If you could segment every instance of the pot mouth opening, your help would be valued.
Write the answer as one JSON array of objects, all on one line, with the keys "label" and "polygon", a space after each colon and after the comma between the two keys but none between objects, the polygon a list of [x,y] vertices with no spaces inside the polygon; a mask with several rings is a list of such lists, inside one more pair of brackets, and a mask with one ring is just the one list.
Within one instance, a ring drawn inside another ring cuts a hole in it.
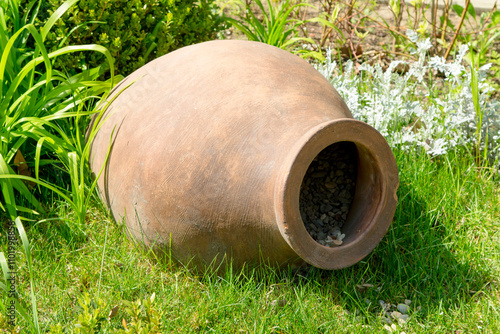
[{"label": "pot mouth opening", "polygon": [[311,162],[305,174],[300,188],[299,203],[300,216],[309,235],[320,245],[328,247],[338,247],[342,245],[346,236],[343,232],[354,198],[357,180],[358,158],[358,152],[354,142],[342,141],[330,145],[322,150]]},{"label": "pot mouth opening", "polygon": [[383,137],[371,126],[353,119],[339,119],[324,123],[310,130],[298,141],[284,164],[282,177],[277,185],[275,196],[277,222],[282,235],[289,245],[302,260],[322,269],[341,269],[357,263],[372,251],[384,236],[392,220],[397,200],[395,193],[398,185],[397,169],[392,151]]}]

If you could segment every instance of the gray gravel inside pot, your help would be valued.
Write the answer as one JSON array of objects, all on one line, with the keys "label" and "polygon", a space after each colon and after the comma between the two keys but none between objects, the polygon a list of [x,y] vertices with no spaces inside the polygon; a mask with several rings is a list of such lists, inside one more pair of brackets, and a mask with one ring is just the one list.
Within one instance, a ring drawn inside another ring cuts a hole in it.
[{"label": "gray gravel inside pot", "polygon": [[337,142],[322,150],[314,159],[306,171],[300,190],[299,205],[301,217],[310,236],[321,245],[329,247],[337,247],[343,244],[344,234],[342,228],[347,218],[354,196],[356,187],[358,156],[356,145],[351,142]]}]

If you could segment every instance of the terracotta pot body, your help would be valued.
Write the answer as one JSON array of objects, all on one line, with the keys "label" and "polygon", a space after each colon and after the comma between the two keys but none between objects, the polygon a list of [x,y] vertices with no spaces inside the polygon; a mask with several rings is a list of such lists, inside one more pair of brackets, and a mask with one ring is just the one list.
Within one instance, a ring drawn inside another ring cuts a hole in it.
[{"label": "terracotta pot body", "polygon": [[[195,265],[206,264],[229,255],[235,265],[262,260],[275,265],[304,261],[323,269],[337,269],[353,265],[371,252],[385,234],[393,217],[397,201],[398,175],[394,157],[384,138],[370,126],[353,119],[346,105],[329,82],[308,63],[295,55],[265,44],[243,41],[212,41],[180,49],[149,63],[129,76],[114,89],[115,94],[129,85],[110,105],[103,117],[107,117],[92,144],[91,166],[96,175],[104,163],[111,137],[112,145],[105,171],[99,181],[100,192],[117,221],[124,219],[132,236],[148,245],[170,253],[178,261]],[[357,157],[357,178],[354,198],[342,231],[346,236],[340,247],[325,247],[316,242],[307,232],[299,211],[299,194],[304,176],[313,159],[325,148],[337,142],[351,142],[355,144]]]}]

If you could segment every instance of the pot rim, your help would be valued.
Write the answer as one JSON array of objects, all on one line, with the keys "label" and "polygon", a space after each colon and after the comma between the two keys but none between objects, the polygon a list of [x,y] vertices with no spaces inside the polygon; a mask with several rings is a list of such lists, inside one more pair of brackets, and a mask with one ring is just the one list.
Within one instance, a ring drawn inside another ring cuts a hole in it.
[{"label": "pot rim", "polygon": [[[312,265],[324,269],[339,269],[348,267],[360,261],[376,247],[386,233],[392,221],[397,204],[398,170],[393,153],[383,136],[375,129],[366,123],[350,118],[342,118],[319,124],[308,131],[294,144],[283,165],[275,187],[275,210],[277,225],[284,239],[300,258]],[[307,231],[299,211],[299,198],[302,181],[310,164],[323,149],[338,142],[351,142],[355,144],[358,152],[358,174],[354,198],[342,231],[346,236],[342,245],[335,247],[326,247],[315,241]]]}]

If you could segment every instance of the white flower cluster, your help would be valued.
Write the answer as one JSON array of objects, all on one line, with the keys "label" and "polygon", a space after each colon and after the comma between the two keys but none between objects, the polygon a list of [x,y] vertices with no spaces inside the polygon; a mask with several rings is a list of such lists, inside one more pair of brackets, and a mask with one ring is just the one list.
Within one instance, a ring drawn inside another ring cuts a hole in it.
[{"label": "white flower cluster", "polygon": [[[467,46],[461,46],[453,62],[447,64],[442,57],[427,58],[427,50],[431,47],[430,40],[420,41],[414,32],[409,31],[408,36],[418,47],[413,52],[418,59],[412,62],[404,61],[393,61],[384,72],[380,65],[373,66],[365,63],[358,67],[356,73],[353,62],[348,61],[343,68],[338,68],[329,50],[324,64],[316,65],[316,69],[322,73],[333,85],[346,102],[354,117],[373,126],[386,138],[390,145],[410,149],[416,146],[424,147],[428,154],[435,156],[444,154],[449,150],[457,146],[473,147],[481,137],[481,149],[486,149],[491,159],[498,162],[500,158],[500,102],[488,100],[490,88],[485,81],[488,66],[483,66],[477,71],[478,81],[479,113],[473,102],[471,68],[463,66],[463,59],[468,50]],[[445,79],[437,78],[438,73]]]}]

